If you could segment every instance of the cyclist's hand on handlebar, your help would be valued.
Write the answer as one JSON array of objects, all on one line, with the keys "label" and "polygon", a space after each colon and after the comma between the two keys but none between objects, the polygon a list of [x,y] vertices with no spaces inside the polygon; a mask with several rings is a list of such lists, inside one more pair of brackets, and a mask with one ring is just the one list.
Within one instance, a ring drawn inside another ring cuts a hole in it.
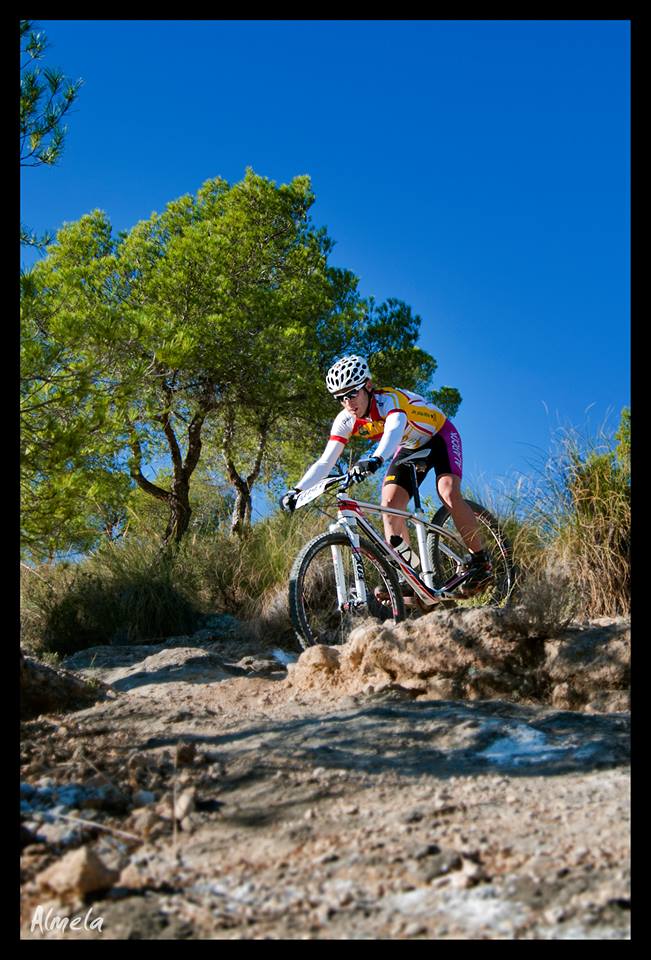
[{"label": "cyclist's hand on handlebar", "polygon": [[350,480],[354,483],[361,482],[368,476],[376,472],[382,466],[383,460],[379,457],[371,456],[359,460],[352,468],[349,474]]},{"label": "cyclist's hand on handlebar", "polygon": [[286,512],[293,512],[296,505],[296,499],[300,491],[295,488],[289,490],[280,498],[279,503],[281,509]]}]

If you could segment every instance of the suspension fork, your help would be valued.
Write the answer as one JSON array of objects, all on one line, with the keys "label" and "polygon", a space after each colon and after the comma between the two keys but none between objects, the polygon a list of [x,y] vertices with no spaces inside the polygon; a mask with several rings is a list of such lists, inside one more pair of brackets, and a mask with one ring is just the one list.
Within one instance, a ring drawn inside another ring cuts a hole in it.
[{"label": "suspension fork", "polygon": [[346,577],[340,545],[331,545],[331,548],[339,608],[344,609],[347,605],[364,606],[367,601],[367,591],[363,565],[361,557],[360,539],[354,518],[342,516],[337,521],[329,527],[330,532],[339,532],[343,530],[351,545],[353,561],[356,600],[352,600],[348,593]]}]

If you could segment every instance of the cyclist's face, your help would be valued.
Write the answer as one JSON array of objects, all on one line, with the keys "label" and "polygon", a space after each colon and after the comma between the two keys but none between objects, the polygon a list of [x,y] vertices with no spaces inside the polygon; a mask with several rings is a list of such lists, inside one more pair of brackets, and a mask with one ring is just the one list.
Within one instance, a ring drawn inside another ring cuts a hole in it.
[{"label": "cyclist's face", "polygon": [[365,384],[354,397],[341,398],[342,406],[360,418],[366,415],[369,402],[369,392],[372,385],[370,380],[367,380]]}]

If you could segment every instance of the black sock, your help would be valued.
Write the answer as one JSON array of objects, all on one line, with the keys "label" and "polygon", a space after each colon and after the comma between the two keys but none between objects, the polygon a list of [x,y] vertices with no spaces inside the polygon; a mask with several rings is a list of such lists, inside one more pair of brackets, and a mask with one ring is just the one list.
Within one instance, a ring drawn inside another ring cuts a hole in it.
[{"label": "black sock", "polygon": [[489,559],[485,549],[480,550],[475,552],[471,552],[471,559],[474,564],[487,563]]}]

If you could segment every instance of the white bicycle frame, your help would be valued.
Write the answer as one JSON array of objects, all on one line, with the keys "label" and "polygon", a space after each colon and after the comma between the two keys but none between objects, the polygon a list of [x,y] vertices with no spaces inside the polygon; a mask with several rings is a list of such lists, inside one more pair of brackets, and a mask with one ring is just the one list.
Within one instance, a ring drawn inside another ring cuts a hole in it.
[{"label": "white bicycle frame", "polygon": [[[428,521],[421,509],[412,512],[352,499],[342,490],[337,494],[338,508],[338,520],[329,526],[330,532],[343,531],[351,545],[354,559],[355,599],[349,597],[341,548],[335,544],[331,546],[338,601],[341,609],[348,605],[362,605],[367,603],[367,592],[361,553],[359,527],[376,544],[381,553],[388,556],[421,601],[428,606],[455,595],[451,592],[470,576],[469,572],[461,572],[463,557],[467,550],[461,538],[454,533]],[[363,509],[379,515],[390,514],[402,517],[415,526],[422,573],[420,577],[396,550],[385,541],[363,514]],[[427,548],[427,532],[440,534],[444,538],[437,548],[455,563],[459,572],[441,588],[434,587],[434,573],[429,567],[429,556]],[[327,477],[307,490],[300,493],[296,500],[296,508],[309,503],[333,485],[346,483],[346,489],[350,482],[347,477]],[[458,546],[460,553],[455,552],[450,543]]]},{"label": "white bicycle frame", "polygon": [[[355,560],[354,570],[356,601],[360,606],[367,602],[367,593],[361,554],[359,527],[377,545],[381,552],[388,555],[401,572],[405,580],[413,589],[416,595],[426,604],[432,604],[453,595],[449,590],[456,587],[468,576],[463,574],[445,589],[434,587],[434,572],[429,567],[429,555],[427,547],[427,532],[442,534],[446,539],[458,543],[460,550],[459,555],[444,541],[439,542],[438,548],[460,567],[467,549],[460,538],[450,531],[429,522],[422,512],[410,512],[348,498],[345,493],[339,493],[337,497],[338,503],[338,520],[329,527],[330,532],[343,531],[350,542]],[[363,510],[380,515],[385,513],[403,517],[415,527],[422,573],[420,577],[396,550],[388,544],[363,514]],[[341,548],[335,544],[331,546],[339,607],[350,603],[345,576]]]}]

